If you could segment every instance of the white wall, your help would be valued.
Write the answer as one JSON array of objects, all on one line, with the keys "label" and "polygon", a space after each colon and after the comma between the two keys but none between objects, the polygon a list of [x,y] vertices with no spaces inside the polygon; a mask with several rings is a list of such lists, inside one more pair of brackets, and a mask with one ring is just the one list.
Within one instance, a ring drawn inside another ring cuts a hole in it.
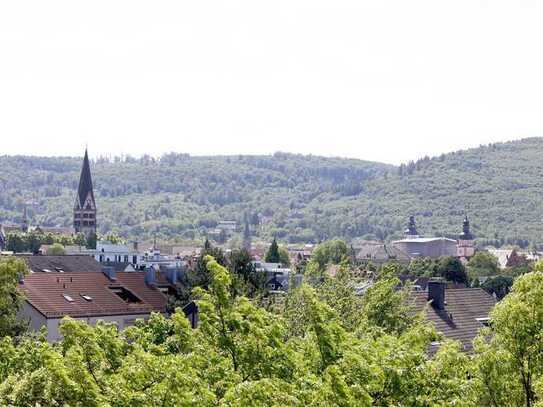
[{"label": "white wall", "polygon": [[[27,302],[25,300],[18,315],[22,319],[30,319],[30,329],[34,331],[40,330],[43,326],[47,326],[47,340],[50,342],[54,342],[59,341],[62,337],[59,330],[59,326],[63,318],[53,318],[47,319],[39,312]],[[147,320],[150,316],[150,314],[129,314],[127,315],[120,315],[95,317],[73,318],[76,320],[83,321],[91,325],[95,325],[100,320],[111,322],[115,322],[120,330],[125,328],[134,324],[137,319],[142,319]]]}]

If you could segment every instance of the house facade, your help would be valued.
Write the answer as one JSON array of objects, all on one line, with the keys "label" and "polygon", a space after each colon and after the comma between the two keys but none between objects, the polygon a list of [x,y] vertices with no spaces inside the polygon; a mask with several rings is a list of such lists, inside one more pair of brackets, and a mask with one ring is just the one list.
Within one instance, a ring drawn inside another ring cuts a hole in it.
[{"label": "house facade", "polygon": [[47,327],[47,341],[54,342],[62,338],[59,327],[63,318],[67,316],[93,324],[100,320],[116,323],[119,329],[123,329],[134,324],[137,319],[148,319],[153,312],[167,314],[167,296],[172,287],[171,276],[164,273],[158,274],[153,268],[143,272],[117,272],[110,269],[104,272],[32,272],[19,285],[19,290],[25,295],[25,301],[19,312],[18,318],[29,321],[30,329],[37,330]]}]

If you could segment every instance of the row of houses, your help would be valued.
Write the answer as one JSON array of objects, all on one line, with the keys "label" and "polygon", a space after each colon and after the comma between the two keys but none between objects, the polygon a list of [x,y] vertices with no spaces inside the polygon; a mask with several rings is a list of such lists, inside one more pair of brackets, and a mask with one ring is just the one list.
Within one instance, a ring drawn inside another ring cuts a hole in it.
[{"label": "row of houses", "polygon": [[38,330],[43,327],[47,328],[47,339],[52,342],[60,339],[59,326],[61,319],[67,316],[93,324],[100,320],[115,322],[121,330],[134,324],[137,319],[148,319],[152,311],[167,315],[168,296],[175,292],[177,282],[181,277],[179,272],[171,270],[162,271],[152,266],[143,271],[117,272],[113,267],[105,267],[88,255],[43,256],[37,255],[22,255],[18,256],[27,263],[30,273],[19,281],[19,288],[26,298],[19,312],[19,318],[28,321],[31,329]]},{"label": "row of houses", "polygon": [[[176,293],[177,287],[182,278],[182,271],[152,267],[137,271],[117,271],[100,263],[88,255],[42,256],[38,255],[20,255],[30,268],[30,274],[19,281],[19,288],[26,296],[18,317],[28,321],[32,330],[47,329],[47,338],[51,343],[61,339],[59,328],[62,318],[67,316],[93,324],[100,320],[115,322],[120,330],[132,325],[139,319],[147,320],[154,311],[169,316],[168,300]],[[418,278],[411,293],[411,303],[414,312],[426,311],[426,317],[446,338],[459,340],[466,351],[473,349],[471,343],[480,328],[488,323],[489,313],[496,302],[495,298],[479,288],[451,287],[444,282]],[[301,284],[303,276],[291,274],[291,270],[277,263],[254,262],[255,270],[266,274],[270,295],[287,290],[290,283]],[[190,303],[183,310],[195,328],[197,324],[198,312],[196,304]],[[371,283],[358,292],[362,296]],[[436,341],[433,346],[440,346]]]}]

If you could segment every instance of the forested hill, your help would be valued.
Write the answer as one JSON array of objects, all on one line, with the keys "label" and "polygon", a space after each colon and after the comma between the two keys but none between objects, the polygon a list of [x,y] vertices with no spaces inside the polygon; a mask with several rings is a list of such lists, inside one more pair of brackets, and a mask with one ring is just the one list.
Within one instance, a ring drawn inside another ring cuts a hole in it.
[{"label": "forested hill", "polygon": [[[315,241],[336,236],[348,238],[360,237],[385,239],[399,236],[409,214],[416,215],[420,233],[427,235],[453,235],[460,232],[463,213],[468,212],[476,235],[488,239],[499,239],[500,243],[526,240],[538,244],[543,242],[543,139],[534,138],[510,143],[496,144],[425,159],[399,167],[350,159],[327,158],[279,153],[268,156],[194,157],[183,154],[167,154],[156,160],[150,157],[134,158],[99,159],[92,163],[100,232],[113,231],[125,236],[149,237],[156,232],[163,237],[198,238],[214,228],[219,220],[242,220],[246,214],[251,222],[252,232],[264,238],[275,236],[290,242]],[[82,158],[42,158],[4,155],[0,160],[0,221],[20,221],[23,206],[26,202],[32,222],[50,225],[69,225]]]}]

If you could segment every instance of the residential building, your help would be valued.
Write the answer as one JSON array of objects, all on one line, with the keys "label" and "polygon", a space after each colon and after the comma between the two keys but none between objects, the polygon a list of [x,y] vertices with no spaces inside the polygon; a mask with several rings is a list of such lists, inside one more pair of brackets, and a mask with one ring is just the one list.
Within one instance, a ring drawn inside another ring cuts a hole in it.
[{"label": "residential building", "polygon": [[266,286],[269,290],[276,291],[284,291],[288,290],[289,277],[291,272],[291,268],[284,268],[281,263],[269,263],[258,261],[253,261],[252,263],[254,266],[256,272],[266,273]]},{"label": "residential building", "polygon": [[137,319],[148,319],[152,312],[167,314],[167,293],[172,290],[172,282],[178,275],[157,272],[152,268],[144,272],[118,272],[108,268],[105,272],[75,272],[63,273],[33,272],[19,283],[19,289],[25,294],[25,300],[19,314],[19,318],[28,319],[32,330],[38,330],[47,327],[47,340],[51,342],[58,341],[61,337],[59,326],[62,319],[67,316],[92,324],[100,320],[115,322],[120,330],[133,325]]},{"label": "residential building", "polygon": [[[469,352],[473,350],[472,342],[481,328],[489,323],[489,314],[496,303],[496,299],[480,288],[464,288],[446,289],[446,283],[439,281],[430,281],[427,285],[427,291],[419,291],[415,290],[411,293],[415,313],[427,308],[426,317],[445,338],[460,341],[463,350]],[[435,352],[439,346],[439,343],[433,343],[429,353]]]},{"label": "residential building", "polygon": [[25,260],[31,273],[60,273],[83,272],[102,272],[102,265],[92,257],[86,254],[72,255],[30,255],[24,254],[22,255],[16,255],[16,256]]},{"label": "residential building", "polygon": [[539,252],[530,251],[513,249],[496,249],[492,247],[488,247],[486,250],[491,254],[495,256],[498,260],[498,264],[501,269],[504,269],[520,262],[538,261],[542,259],[543,257]]},{"label": "residential building", "polygon": [[98,262],[111,264],[120,263],[130,265],[135,268],[139,266],[143,259],[143,254],[138,252],[137,242],[131,245],[131,246],[124,244],[111,243],[107,241],[97,241],[96,250],[88,250],[88,253],[92,255]]},{"label": "residential building", "polygon": [[391,245],[378,242],[368,242],[360,244],[354,248],[356,261],[360,264],[366,264],[371,263],[377,266],[380,266],[388,262],[395,261],[404,264],[409,264],[412,259],[411,255],[405,252],[395,245]]}]

